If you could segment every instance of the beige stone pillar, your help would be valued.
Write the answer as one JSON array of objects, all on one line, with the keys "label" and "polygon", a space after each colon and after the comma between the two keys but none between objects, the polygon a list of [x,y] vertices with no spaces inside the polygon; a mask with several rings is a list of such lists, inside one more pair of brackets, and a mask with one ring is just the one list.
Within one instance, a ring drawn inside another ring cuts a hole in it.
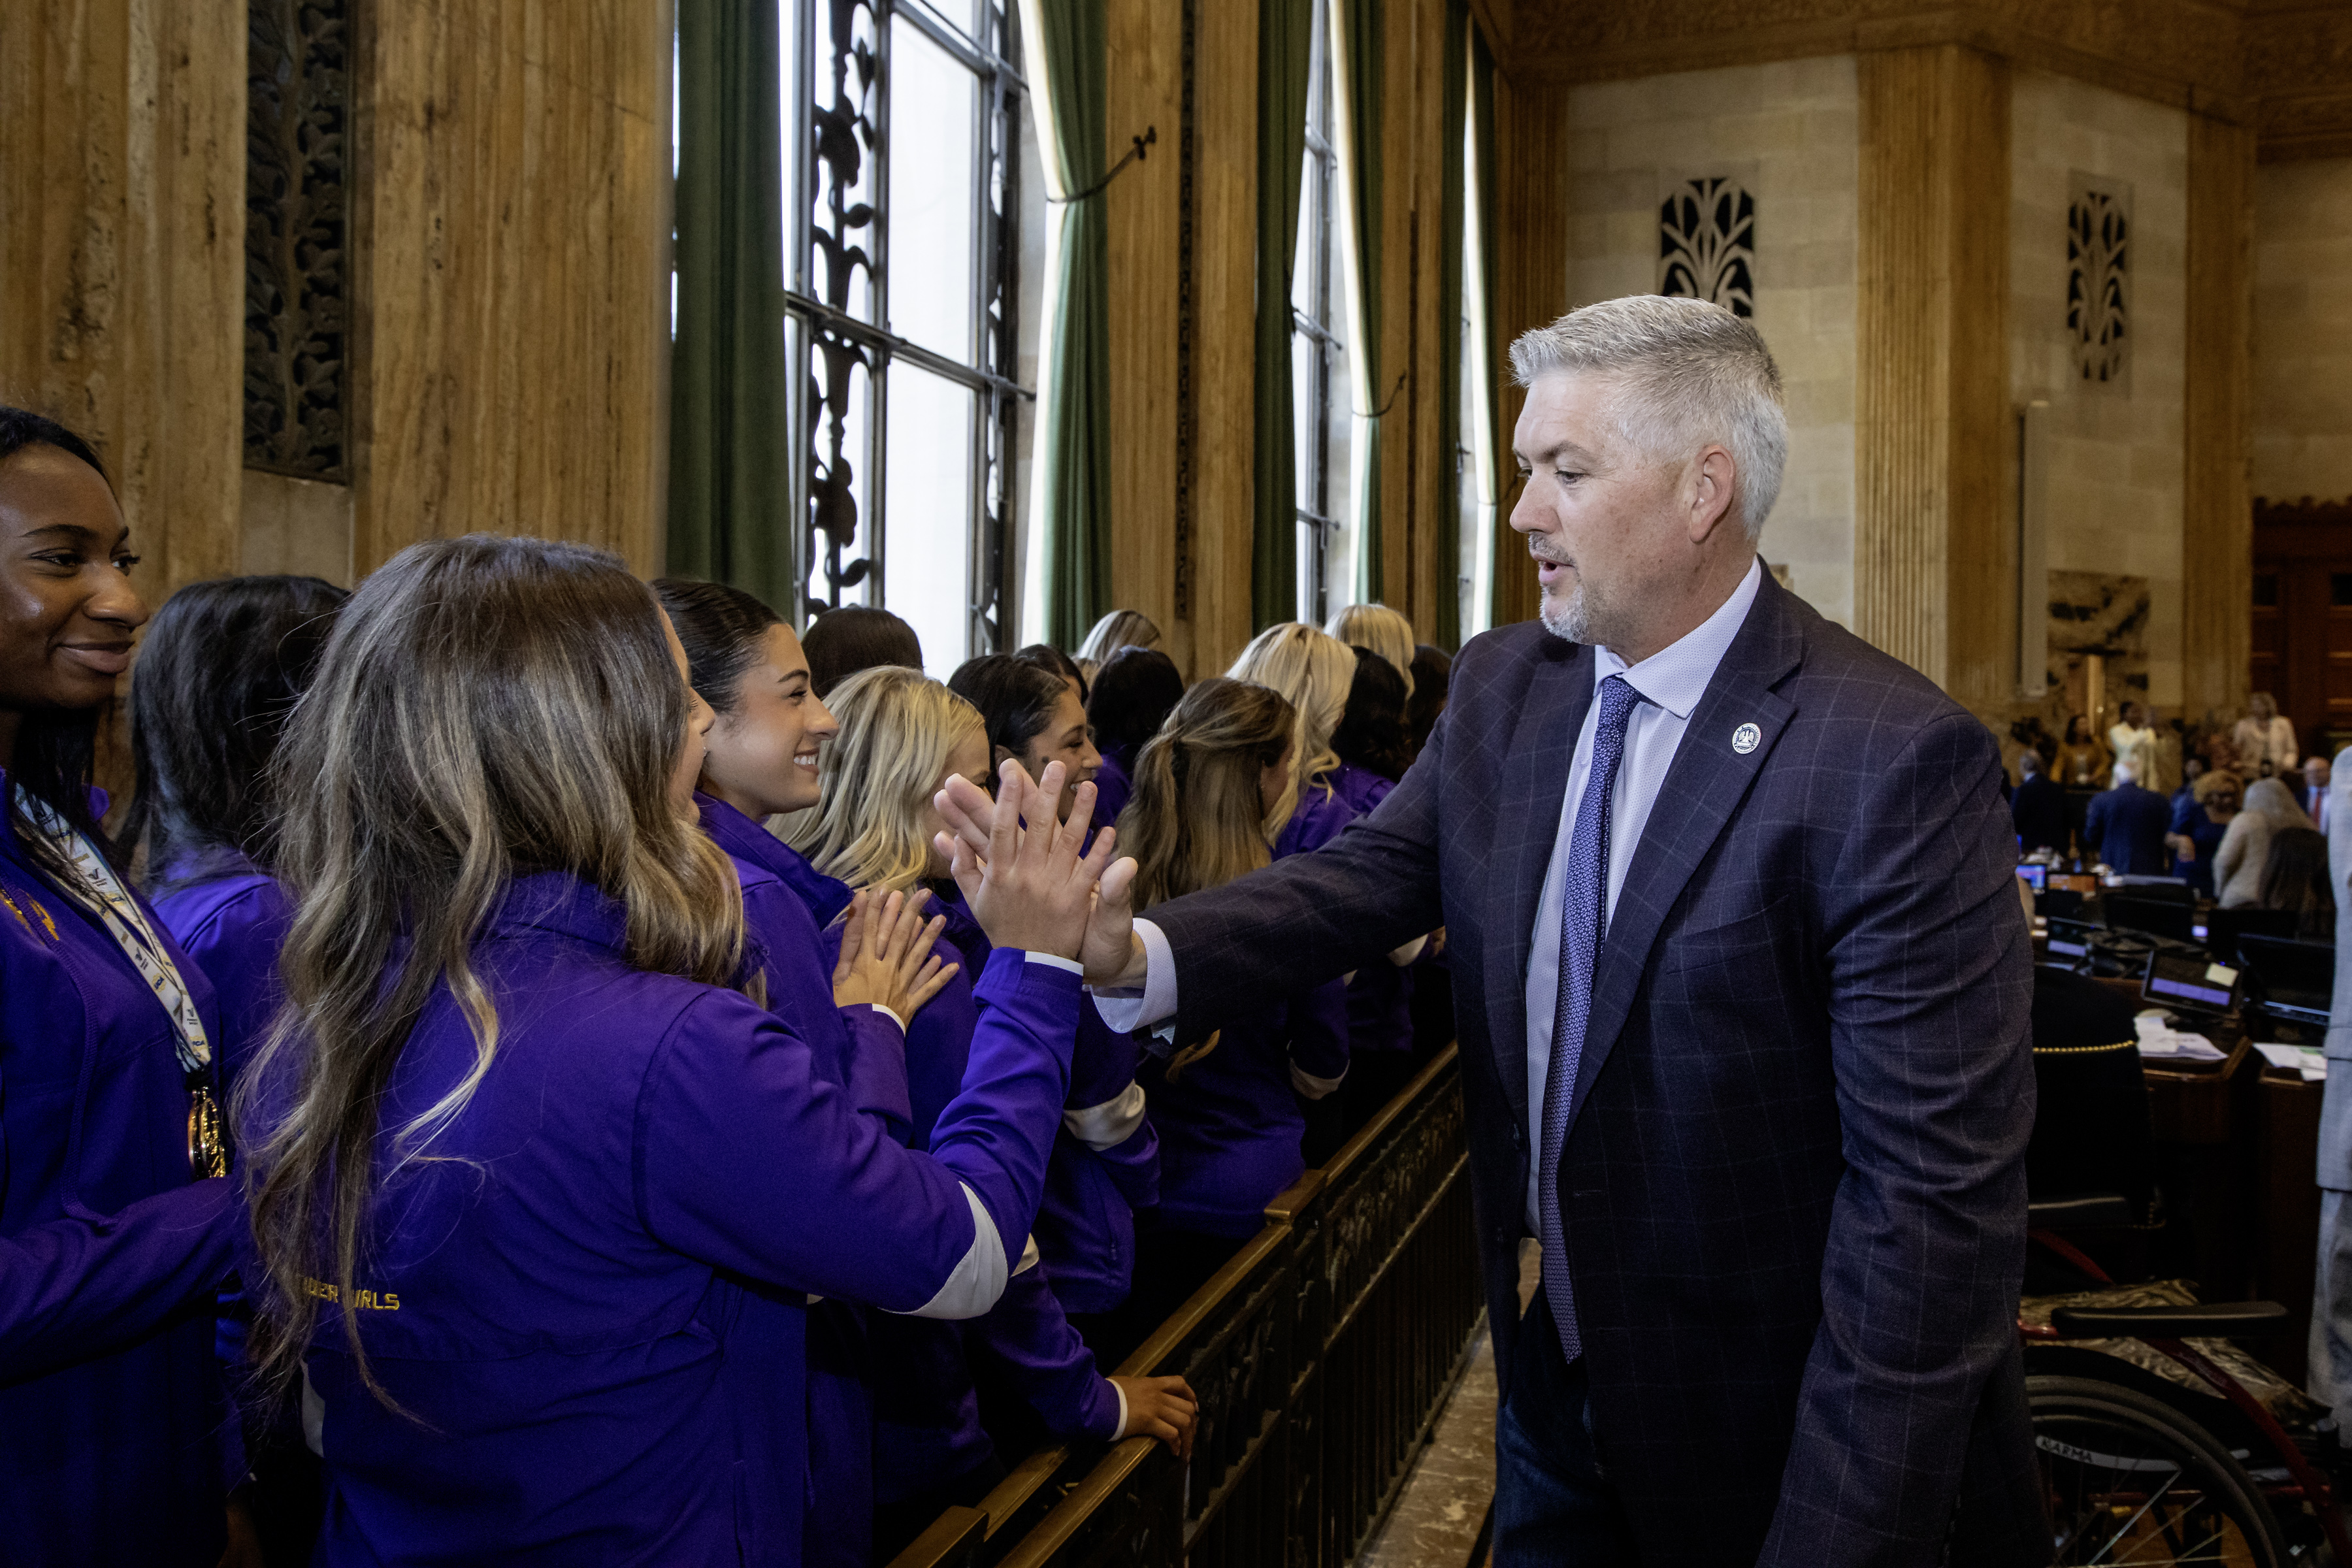
[{"label": "beige stone pillar", "polygon": [[2250,681],[2252,562],[2251,428],[2252,247],[2254,135],[2252,129],[2192,113],[2189,121],[2183,505],[2182,708],[2192,723],[2211,711],[2227,718],[2242,705]]},{"label": "beige stone pillar", "polygon": [[2006,279],[2010,114],[2008,62],[1958,44],[1864,52],[1859,60],[1861,113],[1855,461],[1854,630],[1982,712],[2007,697],[2005,654],[2013,643],[2013,530],[2007,500]]}]

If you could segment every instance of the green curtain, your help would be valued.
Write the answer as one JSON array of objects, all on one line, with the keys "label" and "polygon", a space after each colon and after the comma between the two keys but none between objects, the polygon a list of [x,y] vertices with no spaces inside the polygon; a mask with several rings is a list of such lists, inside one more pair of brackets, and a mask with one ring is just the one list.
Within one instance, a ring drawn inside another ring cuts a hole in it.
[{"label": "green curtain", "polygon": [[1515,602],[1506,614],[1499,562],[1512,542],[1503,505],[1511,494],[1515,470],[1508,434],[1500,427],[1499,378],[1507,361],[1503,324],[1496,309],[1498,242],[1494,89],[1495,63],[1488,43],[1474,21],[1468,29],[1470,114],[1478,180],[1476,202],[1480,237],[1481,276],[1475,281],[1486,307],[1487,373],[1475,391],[1491,410],[1496,429],[1493,489],[1499,504],[1493,523],[1495,557],[1498,563],[1490,579],[1488,625],[1498,626],[1524,617],[1524,606]]},{"label": "green curtain", "polygon": [[[1055,206],[1060,226],[1052,357],[1041,429],[1047,638],[1057,647],[1075,648],[1111,601],[1110,569],[1112,542],[1107,221],[1102,192]],[[1036,50],[1031,57],[1032,83],[1047,97],[1052,145],[1045,149],[1063,193],[1089,192],[1104,175],[1106,84],[1104,0],[1034,0],[1022,8]]]},{"label": "green curtain", "polygon": [[1343,32],[1344,51],[1336,57],[1335,85],[1344,96],[1348,112],[1340,132],[1347,140],[1348,205],[1357,266],[1358,292],[1349,353],[1362,370],[1358,384],[1368,401],[1356,411],[1358,541],[1355,598],[1361,603],[1381,598],[1382,563],[1380,416],[1389,395],[1381,361],[1382,166],[1381,151],[1384,0],[1329,0]]},{"label": "green curtain", "polygon": [[1460,566],[1463,321],[1467,312],[1464,297],[1465,149],[1467,95],[1465,49],[1474,24],[1465,0],[1448,0],[1443,59],[1441,225],[1439,384],[1438,454],[1445,489],[1436,512],[1437,587],[1433,632],[1439,647],[1457,648],[1460,638]]},{"label": "green curtain", "polygon": [[1257,263],[1255,354],[1255,515],[1252,576],[1253,628],[1294,619],[1297,613],[1297,458],[1291,340],[1291,307],[1312,54],[1314,0],[1261,0],[1259,15]]},{"label": "green curtain", "polygon": [[787,460],[792,446],[784,414],[790,374],[783,343],[783,253],[779,16],[775,0],[677,0],[679,141],[676,196],[677,327],[672,359],[667,569],[674,574],[721,581],[746,590],[797,618]]}]

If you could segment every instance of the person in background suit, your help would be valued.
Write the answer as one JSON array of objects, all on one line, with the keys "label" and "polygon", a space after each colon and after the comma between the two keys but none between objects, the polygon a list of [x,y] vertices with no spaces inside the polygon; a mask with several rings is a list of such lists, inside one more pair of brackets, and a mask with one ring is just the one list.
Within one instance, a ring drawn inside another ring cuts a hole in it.
[{"label": "person in background suit", "polygon": [[[1444,923],[1454,963],[1478,1237],[1501,1380],[1495,1547],[1497,1563],[1838,1568],[2047,1563],[2051,1556],[2014,1322],[2025,1245],[2025,1154],[2033,1112],[2030,956],[1993,736],[1927,679],[1815,614],[1759,568],[1755,542],[1776,493],[1787,440],[1779,371],[1752,323],[1698,300],[1646,296],[1587,306],[1514,344],[1513,367],[1528,394],[1514,438],[1526,485],[1510,519],[1540,564],[1543,622],[1498,628],[1465,647],[1431,742],[1382,805],[1323,848],[1133,916],[1123,877],[1106,874],[1084,955],[1097,990],[1140,991],[1112,1024],[1174,1020],[1180,1039]],[[992,813],[983,794],[949,783],[941,815],[969,844]],[[1524,1318],[1518,1312],[1519,1243],[1537,1237],[1544,1283]]]},{"label": "person in background suit", "polygon": [[2315,753],[2305,760],[2303,771],[2304,782],[2301,803],[2319,831],[2326,833],[2329,829],[2331,766],[2326,756]]},{"label": "person in background suit", "polygon": [[[2308,1343],[2307,1392],[2335,1413],[2340,1436],[2352,1429],[2352,1066],[2331,1067],[2324,1089],[2315,1170],[2321,1202],[2315,1289]],[[2324,1050],[2330,1062],[2352,1064],[2352,897],[2337,897],[2333,933],[2336,951],[2335,985]],[[2352,746],[2338,752],[2330,770],[2327,855],[2330,882],[2340,894],[2352,883]]]},{"label": "person in background suit", "polygon": [[2042,757],[2030,748],[2020,754],[2018,765],[2021,778],[2011,802],[2011,815],[2021,855],[2046,848],[2062,853],[2067,849],[2069,836],[2064,789],[2044,773]]},{"label": "person in background suit", "polygon": [[2118,757],[2112,767],[2113,785],[2090,801],[2084,836],[2087,847],[2115,872],[2129,875],[2162,875],[2166,871],[2165,835],[2172,815],[2167,798],[2138,784],[2137,778],[2146,755],[2141,747]]}]

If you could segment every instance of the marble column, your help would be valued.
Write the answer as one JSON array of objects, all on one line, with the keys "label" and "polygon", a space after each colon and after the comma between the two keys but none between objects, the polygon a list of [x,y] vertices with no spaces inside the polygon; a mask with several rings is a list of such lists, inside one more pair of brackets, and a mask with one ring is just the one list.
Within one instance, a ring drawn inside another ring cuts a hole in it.
[{"label": "marble column", "polygon": [[2189,123],[2183,506],[2182,711],[2192,722],[2213,711],[2228,718],[2242,705],[2250,681],[2252,563],[2251,396],[2252,183],[2256,153],[2252,129],[2192,112]]},{"label": "marble column", "polygon": [[1959,44],[1867,51],[1859,56],[1861,112],[1855,460],[1854,630],[1978,710],[1995,706],[2006,697],[2005,653],[2012,645],[2013,527],[2005,497],[2007,214],[2009,207],[2010,68],[2006,61]]}]

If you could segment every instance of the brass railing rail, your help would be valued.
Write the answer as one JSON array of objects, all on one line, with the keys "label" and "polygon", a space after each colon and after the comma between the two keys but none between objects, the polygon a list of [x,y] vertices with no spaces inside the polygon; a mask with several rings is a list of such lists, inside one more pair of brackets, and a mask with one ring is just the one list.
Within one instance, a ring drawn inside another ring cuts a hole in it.
[{"label": "brass railing rail", "polygon": [[1449,1047],[1320,1170],[1311,1171],[1268,1206],[1266,1226],[1117,1369],[1124,1375],[1185,1374],[1202,1402],[1192,1458],[1182,1465],[1152,1440],[1047,1446],[1030,1456],[975,1509],[950,1509],[890,1565],[894,1568],[1160,1568],[1196,1554],[1224,1568],[1340,1568],[1390,1507],[1461,1366],[1482,1305],[1468,1192],[1464,1113],[1455,1052]]}]

